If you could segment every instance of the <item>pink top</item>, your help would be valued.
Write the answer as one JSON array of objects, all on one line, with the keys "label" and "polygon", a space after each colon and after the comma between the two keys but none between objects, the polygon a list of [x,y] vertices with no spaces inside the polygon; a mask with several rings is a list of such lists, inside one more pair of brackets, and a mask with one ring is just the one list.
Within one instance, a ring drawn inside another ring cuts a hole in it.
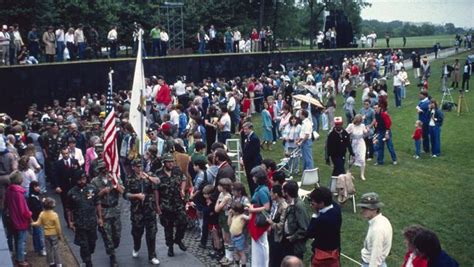
[{"label": "pink top", "polygon": [[89,169],[91,164],[93,160],[97,158],[97,154],[95,152],[94,147],[91,147],[86,150],[85,165],[85,169],[86,175],[89,175]]},{"label": "pink top", "polygon": [[25,194],[26,191],[19,185],[13,184],[8,187],[5,197],[5,203],[7,208],[8,208],[12,223],[12,227],[16,230],[24,231],[29,229],[32,214],[27,205]]}]

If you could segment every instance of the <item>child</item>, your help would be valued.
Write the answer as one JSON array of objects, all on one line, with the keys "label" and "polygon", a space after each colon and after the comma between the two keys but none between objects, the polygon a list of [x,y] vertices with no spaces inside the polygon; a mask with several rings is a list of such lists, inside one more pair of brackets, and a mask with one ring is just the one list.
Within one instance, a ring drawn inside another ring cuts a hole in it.
[{"label": "child", "polygon": [[227,222],[228,216],[228,212],[232,202],[232,198],[231,191],[232,181],[228,178],[223,178],[219,180],[218,186],[218,190],[220,193],[217,200],[215,207],[215,211],[218,215],[219,226],[221,230],[224,243],[225,250],[225,254],[219,262],[223,265],[227,265],[231,264],[232,254],[230,246],[229,248],[230,240],[229,226]]},{"label": "child", "polygon": [[49,266],[53,266],[60,267],[62,266],[59,256],[58,246],[58,242],[61,238],[61,227],[58,215],[54,210],[56,204],[54,199],[50,198],[46,198],[43,202],[44,211],[39,214],[38,220],[32,223],[33,227],[43,226],[46,244],[47,254],[47,259]]},{"label": "child", "polygon": [[[216,258],[220,256],[219,252],[222,248],[219,237],[218,230],[218,215],[215,211],[215,202],[212,198],[214,191],[214,186],[210,184],[203,187],[203,196],[205,200],[202,212],[203,212],[203,225],[207,226],[208,230],[211,234],[213,242],[213,247],[215,251],[210,253],[209,256]],[[200,248],[205,248],[206,243],[203,243],[202,239],[201,240]],[[207,243],[207,235],[205,236],[204,231],[202,238],[206,236],[206,241]]]},{"label": "child", "polygon": [[[31,181],[29,185],[29,189],[28,206],[32,214],[32,220],[37,220],[40,214],[43,210],[43,206],[39,196],[40,194],[40,187],[38,181]],[[35,252],[43,256],[46,256],[46,252],[44,248],[43,228],[41,226],[37,227],[33,226],[32,228],[33,244]]]},{"label": "child", "polygon": [[422,136],[422,127],[423,123],[419,120],[417,120],[415,124],[416,129],[415,130],[412,137],[415,141],[415,147],[416,151],[414,157],[415,159],[419,159],[420,157],[421,142]]},{"label": "child", "polygon": [[234,203],[230,211],[229,210],[228,224],[230,228],[229,230],[231,235],[231,239],[235,250],[234,258],[238,267],[240,262],[242,267],[245,267],[247,261],[245,252],[246,244],[246,238],[244,233],[244,229],[246,222],[250,219],[248,215],[244,214],[244,206],[240,203]]},{"label": "child", "polygon": [[250,204],[244,185],[240,182],[234,182],[232,185],[233,204],[238,203],[242,204],[244,207],[248,207]]}]

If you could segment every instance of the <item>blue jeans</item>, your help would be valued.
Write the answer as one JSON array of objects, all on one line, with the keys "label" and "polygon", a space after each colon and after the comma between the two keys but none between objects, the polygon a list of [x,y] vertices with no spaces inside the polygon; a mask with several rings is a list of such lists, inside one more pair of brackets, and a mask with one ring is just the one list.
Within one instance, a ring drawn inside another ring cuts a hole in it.
[{"label": "blue jeans", "polygon": [[17,231],[15,235],[16,256],[16,260],[19,262],[21,262],[25,261],[26,244],[26,240],[28,235],[28,231],[26,230],[20,230],[22,231]]},{"label": "blue jeans", "polygon": [[78,45],[78,56],[80,60],[84,59],[85,54],[84,56],[86,46],[85,42],[79,42]]},{"label": "blue jeans", "polygon": [[44,231],[42,227],[32,227],[33,244],[35,252],[41,252],[43,249],[44,251]]},{"label": "blue jeans", "polygon": [[231,41],[226,41],[225,45],[226,49],[225,48],[226,53],[230,53],[234,52],[232,50],[232,41],[230,40]]},{"label": "blue jeans", "polygon": [[158,39],[152,39],[152,56],[159,56],[160,54],[160,41],[162,40]]},{"label": "blue jeans", "polygon": [[303,160],[303,171],[307,169],[311,169],[315,168],[313,166],[312,147],[312,140],[310,139],[308,139],[301,144],[301,149]]},{"label": "blue jeans", "polygon": [[401,87],[399,86],[395,86],[394,89],[395,99],[395,103],[396,107],[401,107]]},{"label": "blue jeans", "polygon": [[56,51],[57,58],[56,61],[58,62],[62,62],[64,59],[64,55],[65,43],[63,42],[57,42]]},{"label": "blue jeans", "polygon": [[429,121],[427,122],[423,122],[422,131],[423,144],[423,148],[424,152],[429,153],[430,151],[430,141],[429,128],[429,124],[428,126]]},{"label": "blue jeans", "polygon": [[201,40],[200,42],[199,40],[199,46],[198,50],[199,54],[205,54],[205,45],[206,47],[205,42],[205,40]]},{"label": "blue jeans", "polygon": [[316,115],[312,115],[313,129],[313,131],[315,131],[319,133],[320,121],[321,113],[317,113]]},{"label": "blue jeans", "polygon": [[405,99],[406,97],[406,86],[402,86],[404,85],[400,86],[401,90],[401,95],[402,99]]},{"label": "blue jeans", "polygon": [[379,164],[383,164],[384,162],[384,148],[385,144],[387,145],[387,149],[389,150],[392,160],[392,161],[396,161],[397,159],[392,140],[392,132],[390,131],[388,140],[384,141],[383,140],[385,137],[385,132],[379,132],[378,135],[377,139],[378,141],[376,150],[377,152],[377,163]]},{"label": "blue jeans", "polygon": [[415,140],[415,155],[420,156],[421,148],[421,140]]},{"label": "blue jeans", "polygon": [[429,133],[431,144],[432,155],[440,156],[440,139],[441,127],[439,126],[429,126]]}]

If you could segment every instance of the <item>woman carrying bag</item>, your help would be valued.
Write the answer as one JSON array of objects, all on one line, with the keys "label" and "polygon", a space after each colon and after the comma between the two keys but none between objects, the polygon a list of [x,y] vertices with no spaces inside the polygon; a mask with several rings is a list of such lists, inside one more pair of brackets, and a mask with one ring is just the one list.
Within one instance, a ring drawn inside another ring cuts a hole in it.
[{"label": "woman carrying bag", "polygon": [[271,204],[270,194],[268,186],[267,187],[268,180],[266,172],[260,166],[256,166],[250,173],[255,182],[258,186],[253,195],[251,200],[251,204],[248,210],[250,214],[250,219],[248,227],[252,242],[251,245],[251,266],[254,267],[269,266],[269,247],[267,233],[269,226],[267,222]]}]

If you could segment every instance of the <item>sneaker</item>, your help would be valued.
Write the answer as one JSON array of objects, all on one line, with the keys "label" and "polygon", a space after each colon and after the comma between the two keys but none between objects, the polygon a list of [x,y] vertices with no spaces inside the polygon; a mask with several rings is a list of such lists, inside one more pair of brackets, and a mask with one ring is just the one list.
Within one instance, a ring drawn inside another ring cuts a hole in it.
[{"label": "sneaker", "polygon": [[435,155],[432,155],[432,158],[437,158],[439,156]]},{"label": "sneaker", "polygon": [[151,259],[150,262],[152,265],[159,265],[160,263],[160,261],[155,257]]},{"label": "sneaker", "polygon": [[367,158],[367,161],[372,161],[372,158]]},{"label": "sneaker", "polygon": [[276,143],[276,141],[273,141],[272,144],[275,145]]},{"label": "sneaker", "polygon": [[417,155],[414,155],[415,160],[416,159],[418,159],[421,158]]},{"label": "sneaker", "polygon": [[46,256],[47,254],[46,250],[42,250],[40,253],[41,256]]},{"label": "sneaker", "polygon": [[391,164],[396,165],[399,163],[397,161],[392,161],[394,162]]},{"label": "sneaker", "polygon": [[137,258],[139,253],[138,251],[133,250],[132,252],[132,256],[133,258]]},{"label": "sneaker", "polygon": [[221,265],[226,266],[233,264],[232,263],[232,261],[228,259],[228,258],[224,256],[219,262]]}]

